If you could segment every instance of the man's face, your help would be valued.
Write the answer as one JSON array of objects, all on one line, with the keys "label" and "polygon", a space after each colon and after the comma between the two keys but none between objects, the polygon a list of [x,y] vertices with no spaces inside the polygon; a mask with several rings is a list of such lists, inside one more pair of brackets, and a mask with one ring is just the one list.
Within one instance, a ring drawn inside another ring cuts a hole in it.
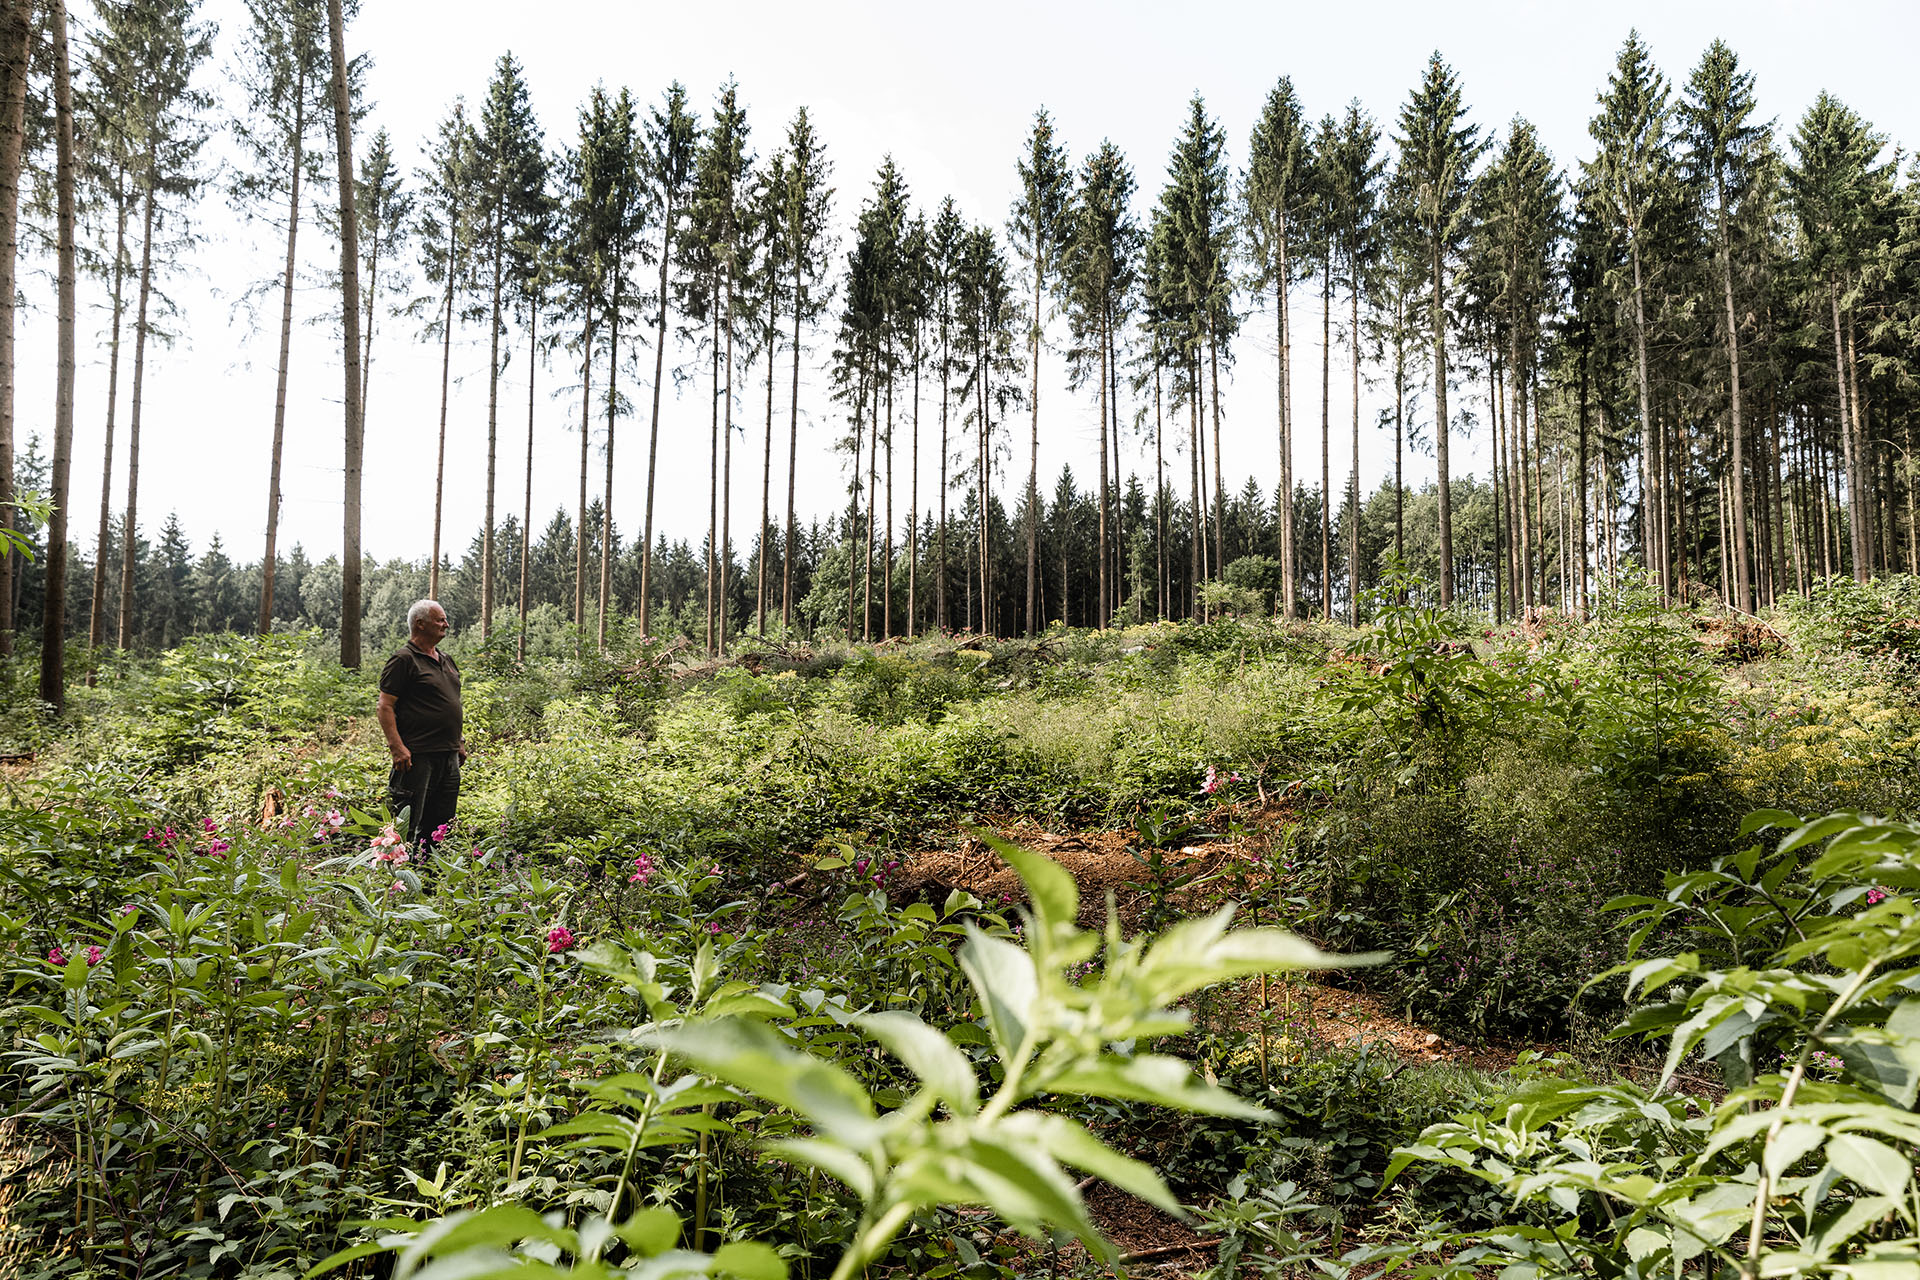
[{"label": "man's face", "polygon": [[418,634],[435,644],[449,634],[450,628],[444,609],[434,606],[421,620]]}]

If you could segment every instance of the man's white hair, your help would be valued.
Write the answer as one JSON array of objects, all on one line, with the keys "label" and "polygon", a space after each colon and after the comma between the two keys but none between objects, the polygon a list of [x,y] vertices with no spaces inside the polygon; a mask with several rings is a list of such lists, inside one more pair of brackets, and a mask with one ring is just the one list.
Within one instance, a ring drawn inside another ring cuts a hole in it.
[{"label": "man's white hair", "polygon": [[407,621],[410,633],[418,629],[431,609],[442,608],[439,601],[428,598],[423,598],[413,603],[407,612]]}]

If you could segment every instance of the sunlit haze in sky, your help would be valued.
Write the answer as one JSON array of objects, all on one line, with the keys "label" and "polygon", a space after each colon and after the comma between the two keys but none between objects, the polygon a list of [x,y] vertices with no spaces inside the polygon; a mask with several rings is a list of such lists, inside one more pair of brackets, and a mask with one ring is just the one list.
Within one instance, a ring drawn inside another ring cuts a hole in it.
[{"label": "sunlit haze in sky", "polygon": [[[966,219],[1004,228],[1015,187],[1015,163],[1036,108],[1045,104],[1075,162],[1110,137],[1133,162],[1142,216],[1156,197],[1190,95],[1197,89],[1228,134],[1235,173],[1265,94],[1285,74],[1314,119],[1357,98],[1387,133],[1434,48],[1458,70],[1473,120],[1492,133],[1524,114],[1562,167],[1592,154],[1585,125],[1629,27],[1637,27],[1669,79],[1681,83],[1713,37],[1726,38],[1756,77],[1762,109],[1786,134],[1822,88],[1835,93],[1896,145],[1920,145],[1920,107],[1911,64],[1920,29],[1912,4],[1786,0],[1640,5],[1486,3],[1258,4],[702,4],[365,0],[348,48],[371,53],[370,114],[355,142],[386,126],[411,175],[425,142],[457,94],[477,104],[503,50],[522,60],[550,152],[575,139],[575,112],[594,83],[629,87],[645,109],[677,78],[704,116],[721,81],[737,77],[758,156],[771,154],[798,106],[808,106],[833,161],[841,242],[883,156],[892,154],[921,209],[951,193]],[[166,286],[180,307],[175,344],[148,353],[140,511],[149,538],[173,510],[198,551],[217,531],[236,560],[262,552],[279,298],[251,313],[239,303],[251,285],[276,280],[285,243],[273,226],[243,223],[212,193],[196,215],[204,242]],[[378,558],[425,559],[431,531],[440,356],[412,318],[381,316],[368,398],[364,547]],[[338,249],[311,220],[303,226],[280,540],[318,559],[338,552],[341,536],[341,377],[331,295],[318,278]],[[1270,492],[1278,474],[1271,311],[1245,325],[1224,399],[1224,470],[1234,491],[1250,473]],[[481,524],[485,471],[486,349],[476,325],[455,343],[447,464],[446,550],[457,560]],[[690,351],[668,353],[700,378],[666,389],[658,529],[696,543],[705,531],[709,399]],[[85,282],[74,474],[75,536],[90,546],[99,486],[106,383],[106,292]],[[541,370],[533,503],[536,529],[574,502],[578,481],[579,372],[556,366]],[[844,503],[846,459],[830,447],[842,426],[825,393],[831,328],[822,328],[803,373],[800,490],[803,520]],[[1058,352],[1042,356],[1042,491],[1070,464],[1083,485],[1097,466],[1095,393],[1069,391]],[[33,311],[22,320],[21,434],[50,434],[53,371],[50,264],[36,261],[22,283]],[[1320,357],[1317,289],[1295,293],[1296,476],[1317,483]],[[735,531],[751,531],[757,507],[766,392],[759,367],[736,376]],[[499,512],[519,511],[525,449],[526,359],[517,352],[503,384]],[[642,524],[646,415],[623,419],[617,454],[615,520],[629,540]],[[239,0],[208,0],[221,32],[207,78],[228,113],[241,107],[229,78],[246,12]],[[1391,389],[1363,389],[1362,487],[1371,492],[1391,468],[1391,434],[1374,425]],[[1332,380],[1333,486],[1342,487],[1352,411],[1346,347],[1336,332]],[[937,404],[923,407],[921,506],[931,508],[937,472]],[[1485,471],[1485,432],[1471,429],[1454,467]],[[1152,483],[1152,438],[1131,436],[1127,464]],[[113,506],[125,504],[124,398]],[[905,509],[905,428],[899,430],[897,510]],[[650,351],[626,388],[644,406]],[[999,486],[1025,482],[1024,444]],[[775,508],[784,487],[784,443],[774,463]],[[1431,478],[1431,457],[1410,460],[1410,480]],[[1467,385],[1465,410],[1481,418],[1480,387]],[[603,486],[597,437],[590,489]],[[131,385],[130,338],[120,388]],[[211,151],[233,158],[224,136]]]}]

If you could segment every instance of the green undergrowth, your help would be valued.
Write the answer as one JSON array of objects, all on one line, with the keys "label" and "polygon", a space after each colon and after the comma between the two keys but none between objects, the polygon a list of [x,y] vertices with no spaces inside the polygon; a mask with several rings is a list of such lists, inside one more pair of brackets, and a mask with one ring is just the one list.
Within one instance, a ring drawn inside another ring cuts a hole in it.
[{"label": "green undergrowth", "polygon": [[[1219,906],[1372,964],[1335,973],[1453,1039],[1558,1045],[1572,1056],[1523,1058],[1517,1077],[1402,1061],[1383,1046],[1324,1047],[1279,1013],[1248,1014],[1209,979],[1184,992],[1178,1018],[1124,1040],[1124,1055],[1169,1054],[1268,1113],[1173,1114],[1164,1088],[1104,1086],[1040,1105],[1154,1174],[1181,1203],[1210,1205],[1225,1257],[1278,1259],[1296,1226],[1334,1253],[1381,1234],[1553,1227],[1552,1201],[1518,1210],[1446,1125],[1527,1089],[1611,1088],[1615,1028],[1646,978],[1620,966],[1699,953],[1698,920],[1664,910],[1631,925],[1617,900],[1658,901],[1702,875],[1745,885],[1748,812],[1911,814],[1920,788],[1920,663],[1910,645],[1913,584],[1835,584],[1756,625],[1716,613],[1664,609],[1642,590],[1607,597],[1591,622],[1502,626],[1425,606],[1420,583],[1391,582],[1361,630],[1244,618],[986,642],[945,636],[884,645],[740,646],[724,663],[664,651],[620,627],[603,654],[555,630],[520,664],[508,643],[459,647],[472,747],[455,835],[436,855],[396,860],[406,821],[381,809],[385,754],[372,720],[373,670],[342,671],[317,635],[201,638],[155,659],[120,658],[58,723],[16,700],[0,725],[18,755],[0,812],[0,952],[7,968],[0,1170],[37,1171],[0,1225],[0,1249],[31,1240],[39,1275],[296,1276],[339,1247],[386,1248],[362,1220],[429,1222],[520,1205],[543,1230],[623,1230],[625,1257],[719,1258],[725,1245],[764,1242],[793,1274],[829,1276],[858,1246],[895,1273],[985,1276],[1074,1264],[1045,1232],[1026,1244],[926,1187],[893,1202],[812,1147],[769,1161],[760,1143],[807,1139],[810,1113],[711,1044],[682,1061],[636,1030],[675,1019],[747,1016],[850,1077],[879,1117],[905,1108],[936,1063],[901,1057],[863,1018],[910,1013],[959,1051],[983,1098],[1004,1087],[1016,1049],[967,967],[968,946],[1038,955],[1035,888],[987,902],[916,878],[916,858],[990,828],[1118,829],[1141,866],[1129,927],[1059,951],[1060,997],[1107,980],[1116,955]],[[1005,1221],[1075,1230],[1073,1198],[1011,1208],[986,1197]],[[1689,1079],[1724,1068],[1725,1037],[1687,1047]],[[1761,1055],[1797,1052],[1798,1041],[1738,1026]],[[1237,852],[1198,873],[1179,851],[1212,843]],[[753,1250],[725,1255],[746,1275],[768,1260]],[[496,1248],[539,1235],[519,1218]],[[1396,1170],[1396,1150],[1434,1153]]]}]

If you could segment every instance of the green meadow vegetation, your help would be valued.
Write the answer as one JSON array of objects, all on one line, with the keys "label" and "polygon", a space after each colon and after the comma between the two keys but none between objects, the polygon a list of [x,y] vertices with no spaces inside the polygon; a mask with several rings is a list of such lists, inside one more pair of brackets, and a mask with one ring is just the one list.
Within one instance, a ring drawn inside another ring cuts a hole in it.
[{"label": "green meadow vegetation", "polygon": [[[0,905],[5,978],[0,1258],[19,1276],[770,1276],[1108,1274],[1119,1256],[1090,1205],[1094,1179],[1183,1222],[1188,1250],[1130,1262],[1219,1275],[1406,1275],[1909,1274],[1916,1246],[1913,1107],[1920,1074],[1920,828],[1873,815],[1913,814],[1920,780],[1920,655],[1911,578],[1839,581],[1763,621],[1623,594],[1586,625],[1554,619],[1498,629],[1382,591],[1367,630],[1234,618],[1014,639],[750,648],[729,662],[688,662],[617,635],[604,655],[553,628],[517,663],[513,634],[462,651],[473,756],[454,836],[427,855],[384,808],[370,674],[340,669],[315,636],[199,637],[79,694],[60,722],[12,700]],[[1435,1062],[1312,1032],[1279,1000],[1248,1002],[1253,976],[1286,987],[1314,977],[1494,1056]],[[1118,914],[1054,862],[992,834],[1120,832],[1139,870]],[[922,869],[968,842],[1025,888],[983,896]]]}]

